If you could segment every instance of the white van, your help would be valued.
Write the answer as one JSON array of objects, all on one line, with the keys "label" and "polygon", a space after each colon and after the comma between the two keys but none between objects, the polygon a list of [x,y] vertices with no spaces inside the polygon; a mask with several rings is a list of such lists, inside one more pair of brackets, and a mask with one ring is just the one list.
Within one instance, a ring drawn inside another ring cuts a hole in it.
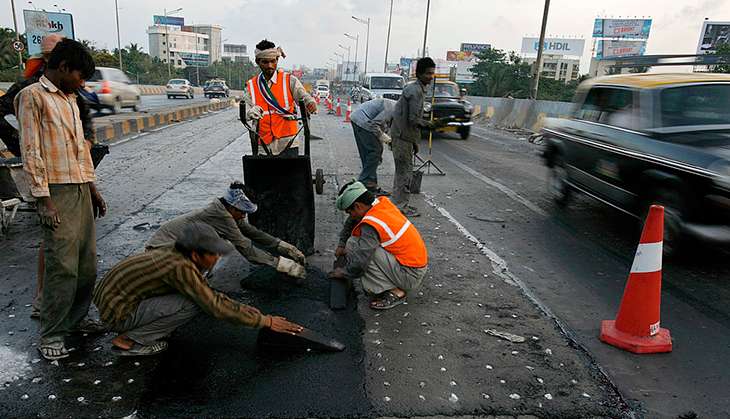
[{"label": "white van", "polygon": [[401,75],[392,73],[369,73],[364,76],[361,95],[364,100],[370,100],[378,98],[386,98],[396,100],[400,98],[405,82],[404,78]]}]

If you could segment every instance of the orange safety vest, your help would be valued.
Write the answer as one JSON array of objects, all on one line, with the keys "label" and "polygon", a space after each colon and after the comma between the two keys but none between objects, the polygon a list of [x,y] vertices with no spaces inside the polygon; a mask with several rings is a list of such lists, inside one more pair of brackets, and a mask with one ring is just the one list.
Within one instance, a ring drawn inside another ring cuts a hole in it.
[{"label": "orange safety vest", "polygon": [[371,208],[353,230],[352,235],[357,237],[361,236],[361,228],[363,224],[369,225],[377,231],[383,248],[394,256],[401,265],[416,268],[421,268],[426,266],[428,262],[428,256],[426,247],[418,231],[393,203],[387,197],[378,197],[374,202]]},{"label": "orange safety vest", "polygon": [[[264,116],[259,122],[258,133],[262,142],[267,145],[271,144],[274,140],[278,140],[287,137],[292,137],[298,133],[298,123],[296,119],[286,118],[284,113],[272,106],[267,101],[261,91],[258,80],[258,74],[247,81],[247,88],[252,100],[254,106],[260,106],[264,111]],[[290,87],[290,74],[285,72],[278,68],[276,82],[271,85],[270,90],[280,107],[296,117],[296,108],[294,99]]]}]

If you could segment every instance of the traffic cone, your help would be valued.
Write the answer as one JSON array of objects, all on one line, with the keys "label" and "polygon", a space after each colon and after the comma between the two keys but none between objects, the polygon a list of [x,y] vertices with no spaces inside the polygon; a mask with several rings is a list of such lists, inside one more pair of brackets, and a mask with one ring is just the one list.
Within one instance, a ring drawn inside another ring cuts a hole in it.
[{"label": "traffic cone", "polygon": [[337,98],[336,115],[337,117],[341,117],[342,115],[341,102],[339,97]]},{"label": "traffic cone", "polygon": [[349,99],[348,99],[344,122],[346,123],[350,123],[351,122],[350,118],[351,112],[351,103]]},{"label": "traffic cone", "polygon": [[651,353],[672,352],[672,343],[669,330],[660,327],[660,312],[664,211],[664,207],[653,205],[650,209],[624,292],[616,319],[602,321],[600,338],[603,342],[634,353]]}]

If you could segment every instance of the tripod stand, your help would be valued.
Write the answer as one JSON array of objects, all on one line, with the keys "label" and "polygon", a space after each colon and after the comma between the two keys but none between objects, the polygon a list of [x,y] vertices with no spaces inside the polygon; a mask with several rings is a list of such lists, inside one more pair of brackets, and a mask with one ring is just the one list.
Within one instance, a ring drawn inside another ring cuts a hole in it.
[{"label": "tripod stand", "polygon": [[[421,158],[418,154],[414,154],[414,159],[417,159],[422,164],[414,170],[416,171],[423,171],[424,167],[426,170],[426,174],[429,175],[431,174],[431,168],[436,169],[434,175],[439,175],[443,176],[447,174],[442,170],[433,162],[432,157],[432,150],[433,130],[429,130],[428,147],[428,155],[425,160]],[[434,119],[435,90],[435,79],[432,83],[431,112],[430,118],[430,122],[433,123]]]}]

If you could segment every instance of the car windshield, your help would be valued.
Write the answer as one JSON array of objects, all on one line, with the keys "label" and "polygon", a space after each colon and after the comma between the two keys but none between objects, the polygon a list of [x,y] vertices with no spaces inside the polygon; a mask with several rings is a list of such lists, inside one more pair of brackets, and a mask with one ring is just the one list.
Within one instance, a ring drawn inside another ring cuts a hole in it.
[{"label": "car windshield", "polygon": [[[434,88],[436,97],[444,97],[459,98],[459,90],[458,86],[450,83],[436,83]],[[427,89],[427,95],[431,97],[431,89]]]},{"label": "car windshield", "polygon": [[708,84],[704,85],[695,85],[667,88],[661,92],[661,127],[695,126],[710,125],[730,125],[730,84]]},{"label": "car windshield", "polygon": [[212,82],[208,84],[208,86],[213,87],[222,87],[224,84],[220,82]]},{"label": "car windshield", "polygon": [[320,85],[322,86],[318,86],[317,89],[321,91],[325,91],[329,89],[328,88],[327,86]]},{"label": "car windshield", "polygon": [[91,82],[95,82],[103,80],[103,78],[100,70],[96,69],[93,74],[87,81]]},{"label": "car windshield", "polygon": [[370,89],[389,89],[402,90],[403,86],[403,77],[372,77],[370,80]]},{"label": "car windshield", "polygon": [[185,84],[185,80],[175,79],[173,79],[169,81],[168,84]]}]

